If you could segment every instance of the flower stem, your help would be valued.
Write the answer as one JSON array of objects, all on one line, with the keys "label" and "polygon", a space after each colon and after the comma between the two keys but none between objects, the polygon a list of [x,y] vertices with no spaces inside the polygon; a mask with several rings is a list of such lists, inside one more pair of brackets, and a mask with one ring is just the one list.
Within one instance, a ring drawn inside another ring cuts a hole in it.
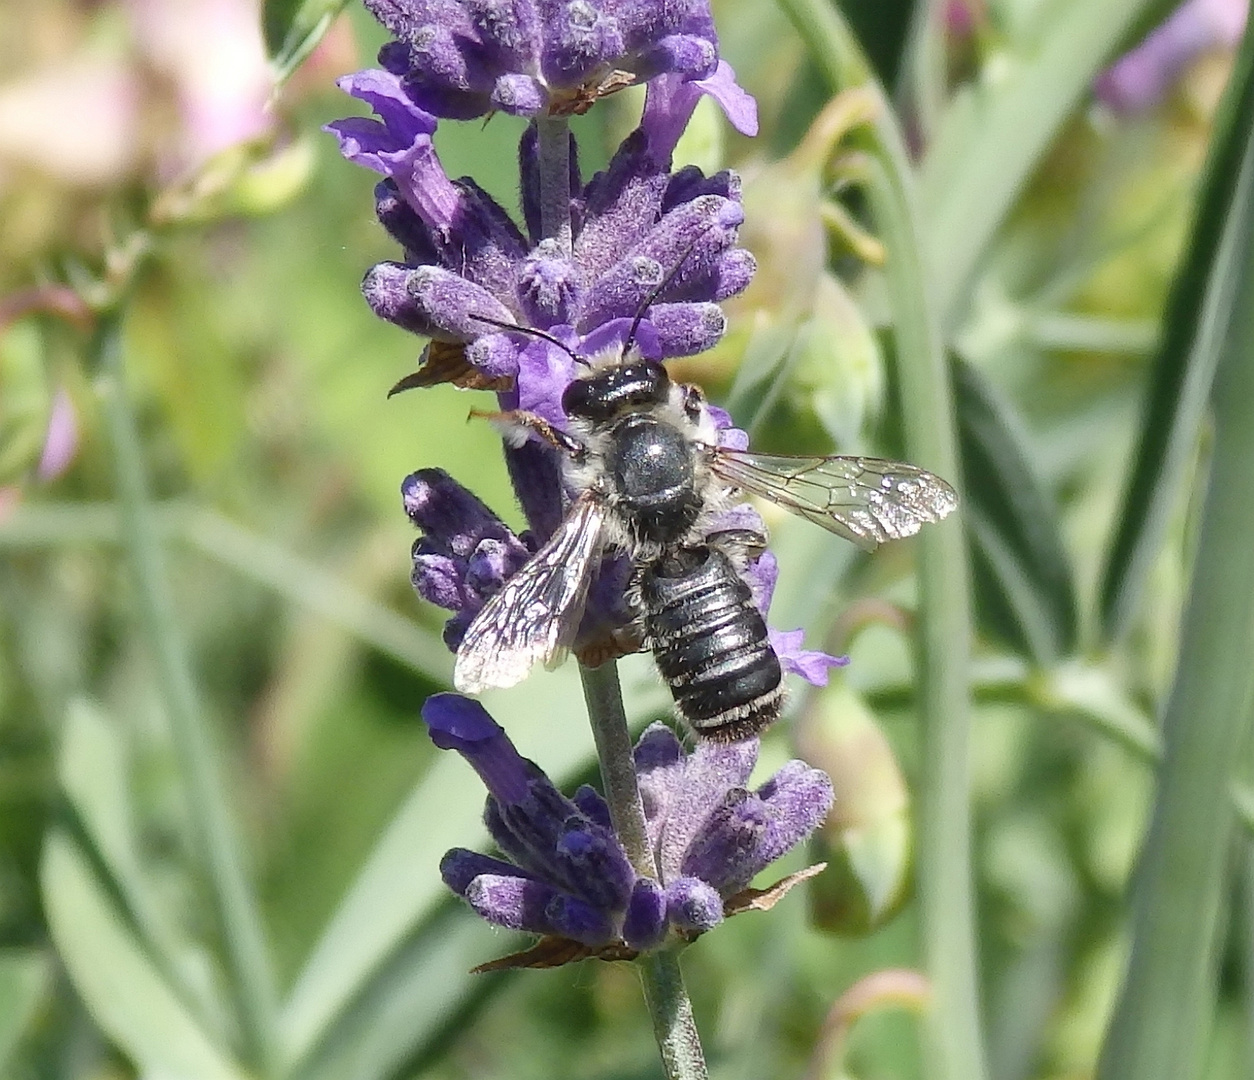
[{"label": "flower stem", "polygon": [[708,1073],[689,998],[684,985],[677,950],[669,949],[645,954],[638,963],[646,1000],[653,1022],[654,1031],[668,1080],[707,1080]]},{"label": "flower stem", "polygon": [[[916,636],[922,752],[917,803],[918,897],[926,972],[934,991],[926,1074],[939,1080],[983,1080],[987,1076],[981,1028],[971,855],[969,642],[971,634],[967,563],[961,525],[956,516],[926,530],[918,539],[920,608]],[[840,8],[823,0],[778,0],[805,40],[834,93],[861,87],[879,103],[872,124],[850,136],[853,148],[865,150],[872,167],[867,188],[872,216],[888,254],[885,273],[892,312],[905,444],[910,459],[955,482],[960,476],[954,421],[953,395],[941,335],[942,318],[934,298],[937,283],[926,277],[915,178],[895,116]]]},{"label": "flower stem", "polygon": [[658,871],[648,841],[643,807],[637,783],[632,746],[622,701],[616,662],[610,661],[595,668],[578,665],[598,755],[605,793],[615,830],[637,874],[657,879]]},{"label": "flower stem", "polygon": [[251,1062],[262,1077],[272,1070],[276,1024],[275,989],[259,915],[242,863],[240,849],[214,760],[167,577],[160,528],[149,499],[139,432],[126,388],[120,310],[105,314],[94,346],[102,400],[117,481],[123,539],[134,579],[137,613],[154,657],[159,687],[188,804],[192,840],[211,898]]},{"label": "flower stem", "polygon": [[[648,841],[644,813],[636,778],[631,741],[624,712],[616,664],[612,661],[595,668],[579,665],[585,699],[597,749],[606,797],[616,831],[637,873],[657,879],[658,873]],[[644,954],[637,963],[667,1080],[707,1080],[708,1074],[690,1000],[683,983],[677,950],[669,949]]]},{"label": "flower stem", "polygon": [[538,142],[539,204],[542,239],[556,239],[564,254],[569,255],[572,249],[572,226],[570,212],[570,140],[568,118],[562,117],[538,116],[536,120]]}]

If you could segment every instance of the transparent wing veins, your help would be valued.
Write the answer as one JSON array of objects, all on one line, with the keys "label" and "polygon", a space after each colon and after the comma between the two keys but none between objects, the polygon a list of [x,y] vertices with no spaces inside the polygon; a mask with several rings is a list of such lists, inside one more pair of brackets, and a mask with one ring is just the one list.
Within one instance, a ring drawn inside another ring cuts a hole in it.
[{"label": "transparent wing veins", "polygon": [[470,624],[457,653],[454,675],[456,690],[474,694],[490,687],[505,688],[521,682],[537,661],[551,667],[559,663],[573,642],[580,621],[592,573],[602,551],[606,509],[599,499],[586,493],[577,500],[547,543],[491,598]]},{"label": "transparent wing veins", "polygon": [[720,449],[711,454],[710,468],[717,476],[739,488],[758,495],[796,513],[867,550],[874,550],[880,543],[912,536],[925,524],[943,519],[958,506],[953,487],[934,474],[907,463],[864,457],[790,457]]}]

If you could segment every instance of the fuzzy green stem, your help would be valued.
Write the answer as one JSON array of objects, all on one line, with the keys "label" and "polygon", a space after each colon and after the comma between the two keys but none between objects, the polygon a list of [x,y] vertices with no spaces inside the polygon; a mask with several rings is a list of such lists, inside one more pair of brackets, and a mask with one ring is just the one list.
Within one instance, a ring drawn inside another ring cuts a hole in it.
[{"label": "fuzzy green stem", "polygon": [[584,695],[594,736],[606,798],[616,832],[637,874],[657,879],[658,872],[648,841],[645,819],[634,766],[633,749],[626,721],[616,663],[611,661],[595,668],[579,665]]},{"label": "fuzzy green stem", "polygon": [[149,499],[141,440],[126,388],[120,310],[105,315],[93,348],[118,489],[122,538],[131,565],[138,617],[151,650],[188,806],[191,837],[209,892],[249,1058],[262,1076],[273,1072],[276,995],[258,912],[242,864],[238,839],[229,815],[221,780],[214,765],[210,737],[205,729],[181,628],[169,588],[159,525]]},{"label": "fuzzy green stem", "polygon": [[670,949],[645,955],[637,964],[665,1071],[668,1080],[707,1080],[708,1073],[690,1001],[684,986],[677,949]]},{"label": "fuzzy green stem", "polygon": [[[928,1031],[935,1052],[929,1055],[927,1074],[942,1080],[981,1080],[986,1076],[980,1019],[971,858],[970,783],[970,614],[966,559],[961,525],[955,517],[925,530],[918,540],[920,609],[916,637],[922,746],[917,805],[918,892],[927,975],[935,992]],[[960,478],[952,392],[941,336],[935,282],[928,279],[922,256],[922,234],[915,194],[915,177],[893,111],[838,6],[822,0],[778,0],[802,36],[834,93],[862,87],[878,104],[872,124],[851,136],[855,148],[865,150],[874,166],[868,187],[872,216],[887,251],[885,274],[892,308],[905,444],[909,458],[954,482]]]},{"label": "fuzzy green stem", "polygon": [[[595,668],[579,667],[611,819],[635,870],[643,876],[657,878],[658,872],[648,841],[644,814],[636,777],[631,742],[621,696],[616,664],[612,661]],[[707,1080],[708,1074],[690,1002],[683,981],[676,949],[644,954],[637,964],[667,1080]]]},{"label": "fuzzy green stem", "polygon": [[572,226],[570,212],[570,141],[568,118],[541,116],[536,118],[540,217],[542,239],[555,239],[563,252],[569,256],[572,249]]}]

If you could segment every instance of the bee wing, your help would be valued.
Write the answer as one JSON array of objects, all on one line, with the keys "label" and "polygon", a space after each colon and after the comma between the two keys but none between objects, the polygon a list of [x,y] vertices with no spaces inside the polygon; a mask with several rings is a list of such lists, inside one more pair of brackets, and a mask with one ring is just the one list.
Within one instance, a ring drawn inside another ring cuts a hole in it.
[{"label": "bee wing", "polygon": [[602,551],[606,508],[599,498],[586,493],[576,501],[548,542],[494,595],[472,621],[459,648],[453,673],[456,690],[473,694],[490,687],[506,688],[521,682],[538,660],[555,667],[573,642],[581,618],[592,571]]},{"label": "bee wing", "polygon": [[922,469],[906,463],[864,457],[799,457],[768,455],[719,448],[711,454],[710,466],[715,475],[739,488],[758,495],[796,513],[867,550],[874,550],[880,543],[913,535],[925,524],[942,519],[957,507],[956,493],[944,480]]}]

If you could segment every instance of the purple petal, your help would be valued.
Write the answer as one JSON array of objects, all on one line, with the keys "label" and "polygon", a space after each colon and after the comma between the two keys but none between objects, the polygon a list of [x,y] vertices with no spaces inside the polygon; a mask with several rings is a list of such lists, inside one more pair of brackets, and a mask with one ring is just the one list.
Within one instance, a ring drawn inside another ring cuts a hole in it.
[{"label": "purple petal", "polygon": [[[575,362],[568,353],[546,341],[533,339],[520,354],[516,385],[519,409],[537,414],[563,430],[567,425],[567,419],[561,404],[562,393],[575,376]],[[576,340],[569,328],[554,327],[554,336],[573,344]]]},{"label": "purple petal", "polygon": [[460,611],[468,602],[463,586],[463,569],[455,558],[423,549],[424,540],[418,540],[415,545],[412,558],[411,583],[420,596],[427,601],[447,610]]},{"label": "purple petal", "polygon": [[473,879],[465,893],[465,899],[476,912],[488,922],[510,929],[542,935],[555,934],[593,946],[606,944],[613,940],[613,930],[609,915],[545,883],[520,877],[485,874]]},{"label": "purple petal", "polygon": [[756,136],[759,129],[756,100],[736,83],[734,70],[726,61],[720,60],[715,74],[708,78],[695,81],[701,92],[712,97],[724,112],[732,126],[743,135]]},{"label": "purple petal", "polygon": [[516,539],[510,529],[476,496],[441,469],[424,469],[408,475],[401,486],[404,510],[411,521],[446,552],[466,559],[475,551],[482,540],[489,538],[503,540]]},{"label": "purple petal", "polygon": [[833,656],[820,651],[802,649],[804,631],[800,629],[784,632],[768,627],[769,641],[779,660],[782,670],[788,673],[799,675],[814,686],[827,686],[829,668],[846,666],[849,662],[849,656]]},{"label": "purple petal", "polygon": [[561,465],[557,451],[538,442],[529,441],[518,447],[505,446],[504,454],[507,470],[516,495],[530,528],[540,541],[547,540],[560,524],[563,516]]},{"label": "purple petal", "polygon": [[[610,320],[592,329],[580,342],[580,354],[590,358],[607,357],[617,358],[622,353],[629,333],[635,320],[633,316]],[[636,327],[633,343],[645,359],[660,360],[662,355],[657,333],[649,319],[643,319]]]},{"label": "purple petal", "polygon": [[741,576],[749,586],[754,603],[765,619],[768,614],[778,576],[778,563],[772,552],[766,551],[759,558],[748,564]]},{"label": "purple petal", "polygon": [[422,266],[409,272],[405,285],[412,310],[438,330],[456,340],[470,341],[484,332],[484,322],[477,316],[485,316],[500,321],[510,322],[513,318],[512,313],[486,289],[448,270],[431,266]]},{"label": "purple petal", "polygon": [[723,803],[714,809],[700,831],[696,834],[684,855],[680,868],[682,874],[703,880],[721,893],[728,894],[727,885],[749,879],[759,868],[757,855],[769,825],[769,813],[766,804],[758,797],[738,788],[728,792]]},{"label": "purple petal", "polygon": [[683,779],[687,756],[674,732],[663,723],[654,723],[643,733],[634,750],[634,761],[648,832],[650,846],[655,852],[672,803]]},{"label": "purple petal", "polygon": [[694,837],[705,827],[706,820],[731,789],[744,787],[756,761],[759,747],[756,737],[729,743],[701,742],[687,759],[682,779],[673,794],[658,845],[659,868],[665,881],[679,874],[687,850]]},{"label": "purple petal", "polygon": [[569,323],[573,313],[582,304],[583,284],[581,269],[569,258],[561,254],[555,241],[544,239],[518,269],[517,296],[526,322],[530,325],[546,330],[559,323]]},{"label": "purple petal", "polygon": [[559,837],[553,853],[554,864],[559,870],[561,880],[571,883],[572,890],[599,909],[620,912],[625,909],[637,876],[613,831],[589,823],[586,827],[567,828]]},{"label": "purple petal", "polygon": [[1141,44],[1123,56],[1098,77],[1095,86],[1097,97],[1113,110],[1122,113],[1143,112],[1159,103],[1182,74],[1205,52],[1222,47],[1231,48],[1241,37],[1248,10],[1247,0],[1188,0],[1147,36]]},{"label": "purple petal", "polygon": [[572,802],[593,822],[608,830],[613,828],[608,805],[600,793],[589,785],[585,784],[580,786],[572,796]]},{"label": "purple petal", "polygon": [[616,20],[586,0],[560,1],[548,6],[541,49],[541,70],[547,84],[558,87],[578,86],[600,64],[622,55],[625,47]]},{"label": "purple petal", "polygon": [[485,334],[476,338],[467,345],[465,352],[466,360],[483,375],[493,378],[512,378],[517,376],[520,348],[511,336],[504,332]]},{"label": "purple petal", "polygon": [[636,129],[619,147],[606,170],[595,175],[584,190],[584,223],[575,241],[574,256],[590,281],[594,280],[634,248],[658,220],[668,179],[664,165],[657,162],[650,152],[646,136],[642,129]]},{"label": "purple petal", "polygon": [[420,712],[435,745],[441,749],[453,749],[463,756],[479,775],[495,799],[504,806],[522,802],[530,794],[533,781],[542,774],[534,764],[521,757],[505,733],[479,702],[455,693],[438,693],[427,698]]},{"label": "purple petal", "polygon": [[657,331],[660,349],[664,358],[694,355],[712,348],[722,337],[726,329],[726,317],[716,303],[678,303],[674,304],[655,304],[650,309],[650,320]]},{"label": "purple petal", "polygon": [[497,109],[507,114],[519,116],[533,116],[543,111],[547,107],[548,95],[542,84],[532,76],[520,73],[504,75],[496,79],[491,95],[491,103]]}]

